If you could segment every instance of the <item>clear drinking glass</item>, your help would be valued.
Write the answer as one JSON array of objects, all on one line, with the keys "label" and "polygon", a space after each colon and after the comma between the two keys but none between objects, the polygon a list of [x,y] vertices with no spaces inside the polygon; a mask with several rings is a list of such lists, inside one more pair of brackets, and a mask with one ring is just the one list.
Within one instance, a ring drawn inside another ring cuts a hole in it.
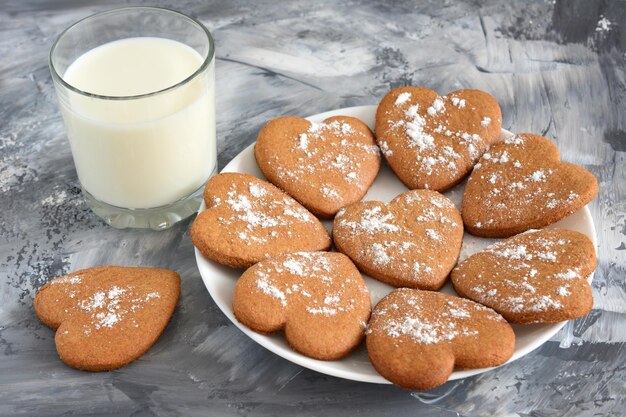
[{"label": "clear drinking glass", "polygon": [[[49,63],[79,180],[87,203],[92,210],[109,224],[118,228],[130,227],[164,229],[196,212],[202,199],[203,185],[217,170],[215,116],[215,48],[210,32],[197,20],[172,10],[148,7],[129,7],[95,14],[77,22],[60,34],[50,51]],[[120,91],[119,84],[96,81],[96,75],[111,74],[112,79],[134,75],[139,81],[159,85],[172,70],[186,74],[185,78],[149,91],[133,92],[133,85]],[[146,50],[163,61],[153,65],[141,57]],[[76,86],[81,83],[95,85],[82,90]]]}]

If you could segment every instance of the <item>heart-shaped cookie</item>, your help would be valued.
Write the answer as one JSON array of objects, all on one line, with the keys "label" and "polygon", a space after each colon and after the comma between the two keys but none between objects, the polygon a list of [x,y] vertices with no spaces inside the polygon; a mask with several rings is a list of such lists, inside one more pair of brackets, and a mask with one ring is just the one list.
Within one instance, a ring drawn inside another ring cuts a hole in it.
[{"label": "heart-shaped cookie", "polygon": [[379,280],[394,286],[436,290],[443,285],[459,256],[463,235],[462,220],[460,214],[452,202],[440,193],[430,190],[413,190],[399,195],[389,203],[369,201],[355,203],[341,210],[334,219],[333,236],[337,249],[351,258],[361,271]]},{"label": "heart-shaped cookie", "polygon": [[418,87],[401,87],[392,90],[383,97],[377,109],[375,128],[378,145],[389,164],[400,180],[410,189],[429,189],[444,191],[459,183],[472,169],[474,165],[489,146],[497,141],[501,133],[501,110],[496,100],[490,95],[479,90],[457,90],[445,96],[439,96],[434,90]]},{"label": "heart-shaped cookie", "polygon": [[190,237],[194,245],[208,258],[225,265],[237,268],[247,267],[265,258],[291,252],[326,250],[330,248],[331,240],[326,230],[319,220],[293,199],[271,184],[250,175],[237,173],[222,173],[211,178],[206,184],[204,196],[206,209],[195,218],[190,230]]},{"label": "heart-shaped cookie", "polygon": [[512,323],[552,323],[582,317],[591,311],[593,304],[592,290],[586,278],[595,270],[596,256],[592,242],[583,234],[563,229],[546,229],[529,232],[507,239],[471,256],[455,268],[450,277],[457,293],[494,309]]},{"label": "heart-shaped cookie", "polygon": [[464,191],[462,205],[462,215],[467,230],[474,235],[486,237],[508,237],[530,229],[539,229],[554,223],[583,207],[593,199],[598,189],[597,180],[591,173],[576,165],[560,161],[559,153],[556,145],[543,136],[525,133],[511,137],[495,145],[483,156],[470,176]]},{"label": "heart-shaped cookie", "polygon": [[408,389],[427,390],[445,383],[455,367],[463,369],[468,369],[497,366],[507,361],[514,351],[515,335],[510,325],[496,312],[475,302],[441,293],[402,288],[395,290],[382,299],[374,308],[368,327],[366,339],[367,351],[374,368],[384,377],[395,384]]},{"label": "heart-shaped cookie", "polygon": [[344,116],[329,117],[321,123],[313,123],[300,117],[283,117],[272,120],[265,125],[260,132],[255,147],[255,157],[259,167],[268,180],[288,193],[313,213],[323,218],[332,218],[339,209],[362,198],[375,179],[380,166],[380,158],[373,134],[366,124],[355,118]]},{"label": "heart-shaped cookie", "polygon": [[245,271],[236,284],[233,303],[234,314],[241,323],[258,332],[269,333],[283,330],[290,347],[307,356],[322,360],[333,360],[341,358],[355,349],[362,340],[371,309],[369,292],[358,270],[345,255],[335,252],[301,252],[280,256],[260,262]]},{"label": "heart-shaped cookie", "polygon": [[164,330],[176,306],[180,292],[180,276],[172,271],[154,268],[104,266],[81,270],[52,280],[38,290],[33,303],[38,318],[47,326],[56,330],[55,339],[57,351],[62,361],[74,368],[91,371],[101,371],[117,369],[138,358],[152,346]]}]

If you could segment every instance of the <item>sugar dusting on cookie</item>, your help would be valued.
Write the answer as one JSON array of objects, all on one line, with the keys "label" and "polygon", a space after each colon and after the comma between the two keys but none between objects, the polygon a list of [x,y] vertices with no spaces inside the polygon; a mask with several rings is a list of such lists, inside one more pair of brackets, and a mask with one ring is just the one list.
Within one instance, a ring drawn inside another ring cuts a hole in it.
[{"label": "sugar dusting on cookie", "polygon": [[82,370],[95,371],[107,371],[119,368],[138,358],[150,348],[162,333],[173,313],[180,295],[180,276],[173,271],[157,268],[106,266],[98,266],[81,270],[53,279],[39,289],[34,297],[33,306],[39,320],[56,332],[54,340],[60,359],[69,366]]},{"label": "sugar dusting on cookie", "polygon": [[[231,215],[219,218],[221,222],[229,226],[233,231],[233,235],[248,246],[254,243],[267,243],[268,230],[271,238],[288,233],[283,229],[295,223],[310,223],[315,221],[314,216],[309,212],[290,198],[286,196],[276,198],[275,193],[269,190],[270,185],[260,182],[249,182],[247,189],[239,190],[236,184],[232,184],[225,200],[215,199],[213,207],[225,205],[231,209]],[[270,215],[267,210],[272,211]]]},{"label": "sugar dusting on cookie", "polygon": [[106,291],[99,291],[87,298],[81,301],[77,306],[82,310],[91,313],[91,325],[83,329],[87,334],[93,329],[98,330],[102,328],[111,328],[123,320],[126,315],[130,312],[135,312],[152,299],[161,297],[158,292],[153,292],[143,295],[135,291],[133,286],[127,286],[123,287],[115,285]]},{"label": "sugar dusting on cookie", "polygon": [[[411,98],[411,94],[407,91],[398,95],[394,103],[395,107],[403,107],[405,118],[390,125],[392,131],[403,128],[408,140],[405,145],[416,150],[417,170],[427,176],[438,175],[443,171],[458,171],[463,155],[468,155],[474,163],[487,148],[487,142],[477,133],[449,129],[447,121],[449,117],[446,113],[446,103],[451,104],[455,110],[470,108],[466,100],[453,96],[437,96],[425,110],[421,112],[419,104],[414,104],[404,109],[405,105]],[[454,147],[439,145],[437,139],[432,133],[437,133],[456,139]],[[378,142],[384,155],[388,157],[393,155],[393,150],[389,148],[388,142],[383,140]],[[491,117],[484,116],[480,122],[481,128],[487,128],[491,122]]]},{"label": "sugar dusting on cookie", "polygon": [[[427,285],[445,278],[458,254],[454,251],[459,249],[462,229],[459,214],[453,203],[440,193],[422,190],[417,190],[401,194],[390,204],[374,202],[363,203],[363,207],[352,206],[338,213],[335,219],[334,236],[337,247],[343,252],[348,254],[358,265],[366,266],[368,272],[378,278],[378,274],[393,277],[398,280],[395,285],[403,284],[412,286]],[[454,247],[458,238],[459,248]]]},{"label": "sugar dusting on cookie", "polygon": [[254,272],[257,287],[263,294],[279,301],[283,307],[287,307],[294,302],[305,306],[305,310],[310,314],[331,316],[349,312],[355,307],[355,291],[360,292],[368,290],[354,279],[343,276],[335,263],[329,261],[326,253],[320,252],[299,252],[277,259],[269,259],[256,266]]},{"label": "sugar dusting on cookie", "polygon": [[580,208],[594,196],[597,191],[597,182],[592,174],[577,166],[560,161],[556,146],[545,137],[531,134],[517,134],[506,137],[502,143],[495,144],[484,154],[472,173],[465,189],[463,207],[463,215],[465,223],[471,233],[485,237],[507,237],[531,228],[541,228],[554,223]]},{"label": "sugar dusting on cookie", "polygon": [[435,91],[419,87],[400,87],[389,92],[381,101],[377,109],[376,124],[377,141],[390,166],[406,186],[411,189],[433,189],[439,191],[444,191],[457,184],[468,174],[481,156],[499,138],[501,123],[501,111],[495,99],[487,93],[477,90],[459,90],[444,96],[438,95]]},{"label": "sugar dusting on cookie", "polygon": [[65,276],[57,278],[51,281],[52,286],[53,285],[62,284],[77,284],[82,282],[82,278],[78,275],[70,275],[72,274]]},{"label": "sugar dusting on cookie", "polygon": [[90,320],[83,330],[86,335],[90,335],[92,331],[104,328],[112,328],[123,320],[127,314],[142,308],[146,303],[155,298],[160,298],[160,294],[156,291],[143,295],[131,285],[113,285],[107,289],[85,294],[86,288],[80,275],[68,275],[51,280],[50,285],[63,286],[62,291],[71,299],[76,299],[74,308],[89,314]]},{"label": "sugar dusting on cookie", "polygon": [[282,331],[290,347],[301,354],[323,360],[336,360],[352,352],[364,337],[366,326],[371,310],[370,294],[358,270],[348,257],[336,252],[298,252],[274,257],[257,263],[245,271],[236,283],[233,298],[233,312],[237,320],[252,330],[266,334]]},{"label": "sugar dusting on cookie", "polygon": [[[528,205],[537,206],[539,210],[553,209],[576,199],[578,195],[564,188],[557,191],[547,192],[551,178],[555,173],[554,169],[548,168],[537,168],[527,174],[511,168],[522,168],[522,163],[517,159],[512,158],[510,153],[504,149],[484,153],[480,163],[475,168],[473,175],[483,180],[487,180],[491,189],[484,197],[486,206],[501,207],[507,210],[507,217],[516,216],[527,209]],[[515,146],[524,145],[524,139],[518,136],[514,136],[505,140],[505,143]],[[474,227],[479,228],[493,223],[496,219],[488,219],[492,222],[474,222]]]},{"label": "sugar dusting on cookie", "polygon": [[[381,332],[394,339],[396,344],[409,340],[413,343],[428,345],[448,342],[460,337],[477,337],[479,332],[472,322],[479,317],[501,322],[505,320],[494,311],[479,304],[456,297],[446,296],[445,300],[438,300],[434,306],[431,294],[407,289],[399,289],[394,292],[393,304],[384,303],[382,307],[377,306],[374,310],[372,316],[374,325],[369,328],[368,333]],[[438,313],[432,313],[434,308]]]},{"label": "sugar dusting on cookie", "polygon": [[515,335],[510,325],[496,312],[473,301],[438,292],[399,288],[386,295],[375,307],[370,320],[366,342],[368,355],[375,369],[384,377],[395,384],[408,389],[428,390],[445,383],[455,368],[468,369],[496,366],[505,362],[512,356],[515,346]]},{"label": "sugar dusting on cookie", "polygon": [[[362,132],[356,129],[348,123],[335,120],[331,122],[311,123],[307,131],[294,137],[291,152],[296,156],[297,164],[281,164],[277,171],[281,181],[288,183],[294,183],[307,174],[323,171],[331,172],[341,177],[346,185],[356,185],[364,189],[369,185],[367,180],[358,176],[362,166],[360,158],[349,157],[355,154],[368,154],[377,157],[379,153],[378,147],[372,144],[367,144],[369,138]],[[335,199],[342,199],[341,195],[328,186],[324,186],[319,189],[320,196]],[[348,135],[351,136],[349,140],[345,138],[338,142],[337,139]]]},{"label": "sugar dusting on cookie", "polygon": [[585,281],[587,277],[581,274],[581,262],[572,252],[573,245],[581,244],[572,240],[571,232],[554,229],[532,230],[513,238],[496,243],[458,265],[452,274],[455,287],[459,288],[472,299],[495,308],[504,313],[523,314],[534,313],[551,314],[564,308],[568,297],[572,296],[571,280]]},{"label": "sugar dusting on cookie", "polygon": [[[365,209],[358,221],[350,221],[343,219],[340,220],[340,226],[348,228],[355,232],[364,232],[368,233],[379,232],[396,232],[400,230],[399,226],[394,223],[394,215],[388,212],[382,215],[382,207],[374,207],[369,209]],[[341,218],[345,212],[339,212],[336,218]]]}]

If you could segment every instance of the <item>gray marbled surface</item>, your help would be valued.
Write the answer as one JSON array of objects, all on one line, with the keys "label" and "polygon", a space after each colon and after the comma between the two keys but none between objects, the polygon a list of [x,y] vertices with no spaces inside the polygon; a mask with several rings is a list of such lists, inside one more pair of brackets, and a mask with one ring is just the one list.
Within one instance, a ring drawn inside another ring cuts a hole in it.
[{"label": "gray marbled surface", "polygon": [[[595,308],[589,316],[572,322],[541,348],[513,363],[486,374],[447,384],[431,393],[412,394],[394,387],[363,384],[329,377],[303,369],[259,347],[228,322],[206,292],[196,268],[186,222],[164,232],[111,229],[92,214],[82,199],[47,66],[47,54],[55,36],[72,22],[91,13],[134,2],[111,2],[6,0],[0,1],[0,416],[109,415],[162,416],[239,415],[399,415],[624,416],[626,392],[626,2],[595,0],[512,2],[506,0],[407,2],[339,1],[152,2],[196,16],[212,30],[217,44],[217,109],[220,168],[254,139],[266,119],[286,114],[307,115],[345,106],[376,103],[390,87],[408,84],[429,86],[443,93],[465,86],[490,91],[501,103],[506,129],[542,133],[558,142],[563,159],[584,166],[598,176],[601,191],[591,207],[598,234],[599,265],[594,282]],[[51,277],[98,264],[142,265],[172,268],[184,276],[181,302],[168,329],[151,350],[132,365],[111,373],[85,373],[65,367],[56,356],[52,331],[39,324],[31,306],[34,291]]]}]

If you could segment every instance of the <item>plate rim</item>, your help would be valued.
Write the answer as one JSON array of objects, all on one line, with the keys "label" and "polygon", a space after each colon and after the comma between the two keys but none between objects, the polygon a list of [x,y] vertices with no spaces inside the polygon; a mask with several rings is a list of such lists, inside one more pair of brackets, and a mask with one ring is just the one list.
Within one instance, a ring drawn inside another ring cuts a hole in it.
[{"label": "plate rim", "polygon": [[[208,282],[210,278],[206,278],[202,271],[201,262],[213,262],[201,254],[199,250],[194,246],[196,264],[208,293],[221,311],[239,330],[258,344],[273,353],[291,362],[308,369],[335,377],[360,382],[383,384],[393,384],[379,374],[369,375],[350,370],[338,369],[333,368],[332,364],[338,361],[323,361],[308,357],[288,348],[277,347],[271,343],[267,343],[268,335],[261,334],[249,329],[236,319],[232,311],[232,306],[225,305],[219,297],[215,297]],[[539,337],[536,343],[519,351],[515,351],[508,361],[495,367],[453,371],[447,382],[465,378],[486,372],[511,363],[542,346],[563,328],[568,321],[543,325],[551,327],[549,331]],[[343,113],[375,112],[377,105],[364,105],[341,108],[304,117],[308,120],[319,120]],[[255,146],[256,140],[238,152],[219,172],[240,172],[233,168],[240,159]],[[593,232],[592,236],[589,236],[597,253],[597,230],[589,208],[587,204],[581,210],[588,219]],[[203,199],[198,213],[204,211],[205,203]],[[502,127],[502,133],[513,135],[513,133]],[[589,283],[593,280],[594,272],[589,276]],[[350,359],[349,355],[342,359]],[[284,337],[280,331],[280,337]]]}]

